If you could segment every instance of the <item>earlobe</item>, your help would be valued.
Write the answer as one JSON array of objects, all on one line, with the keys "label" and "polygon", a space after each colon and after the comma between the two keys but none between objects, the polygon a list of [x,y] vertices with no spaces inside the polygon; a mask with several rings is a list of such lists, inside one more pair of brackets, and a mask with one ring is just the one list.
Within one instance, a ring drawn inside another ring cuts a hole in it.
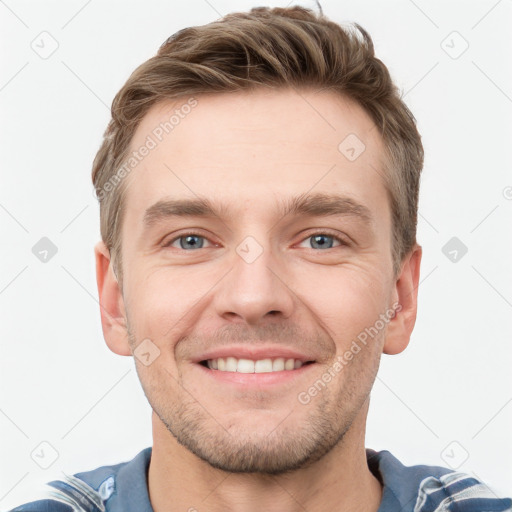
[{"label": "earlobe", "polygon": [[128,338],[128,334],[126,322],[126,316],[123,297],[111,263],[110,253],[103,241],[99,241],[94,248],[96,265],[96,275],[99,299],[102,328],[105,340],[108,346],[114,353],[127,356],[131,354]]},{"label": "earlobe", "polygon": [[420,245],[416,244],[409,254],[404,258],[400,274],[395,284],[395,291],[394,295],[396,303],[396,313],[388,325],[383,351],[386,354],[397,354],[403,351],[407,346],[409,342],[411,334],[415,324],[417,311],[417,297],[422,253],[422,249]]}]

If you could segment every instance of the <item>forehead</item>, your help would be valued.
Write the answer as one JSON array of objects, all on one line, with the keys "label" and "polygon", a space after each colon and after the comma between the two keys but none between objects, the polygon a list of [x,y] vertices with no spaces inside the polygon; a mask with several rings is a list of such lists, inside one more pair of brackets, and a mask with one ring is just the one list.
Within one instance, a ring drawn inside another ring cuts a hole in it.
[{"label": "forehead", "polygon": [[[269,201],[288,195],[303,194],[309,190],[316,192],[343,192],[347,195],[375,205],[385,192],[382,163],[384,153],[382,140],[374,124],[362,108],[352,101],[331,92],[283,90],[258,90],[233,93],[209,94],[161,102],[153,106],[142,120],[131,141],[131,152],[139,153],[139,160],[127,180],[125,208],[140,219],[149,205],[165,197],[210,197],[223,204],[232,204],[234,210],[260,205],[264,209],[270,207]],[[146,156],[140,156],[144,147],[151,149],[143,151]]]}]

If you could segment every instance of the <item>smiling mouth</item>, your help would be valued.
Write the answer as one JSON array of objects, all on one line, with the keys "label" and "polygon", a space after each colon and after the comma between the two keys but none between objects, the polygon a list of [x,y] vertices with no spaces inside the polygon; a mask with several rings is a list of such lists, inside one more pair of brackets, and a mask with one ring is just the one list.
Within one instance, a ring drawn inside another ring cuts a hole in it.
[{"label": "smiling mouth", "polygon": [[303,361],[299,359],[276,357],[278,358],[268,358],[255,360],[231,357],[219,358],[204,360],[199,363],[203,366],[212,370],[224,372],[239,373],[270,373],[284,371],[291,371],[296,370],[306,365],[314,363],[314,361]]}]

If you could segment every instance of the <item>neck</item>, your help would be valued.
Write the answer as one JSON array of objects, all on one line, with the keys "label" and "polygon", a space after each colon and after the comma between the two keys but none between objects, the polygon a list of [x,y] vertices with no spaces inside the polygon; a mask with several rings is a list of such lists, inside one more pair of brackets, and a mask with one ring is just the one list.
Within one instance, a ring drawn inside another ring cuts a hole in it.
[{"label": "neck", "polygon": [[308,467],[282,475],[240,474],[230,473],[214,468],[194,455],[176,441],[157,416],[153,412],[153,433],[154,441],[148,476],[149,494],[154,512],[188,511],[192,512],[213,511],[252,512],[269,511],[312,512],[329,510],[377,512],[382,496],[381,485],[368,468],[364,443],[366,412],[363,408],[342,441],[326,455]]}]

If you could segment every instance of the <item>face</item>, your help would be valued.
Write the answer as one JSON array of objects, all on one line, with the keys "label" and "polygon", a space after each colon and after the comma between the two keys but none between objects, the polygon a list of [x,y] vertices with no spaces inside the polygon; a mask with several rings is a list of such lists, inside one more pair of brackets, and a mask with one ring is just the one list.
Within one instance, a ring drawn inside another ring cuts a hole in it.
[{"label": "face", "polygon": [[[382,174],[383,143],[371,120],[358,105],[327,92],[275,90],[198,96],[194,102],[157,103],[146,115],[133,138],[130,149],[150,148],[126,179],[125,212],[122,230],[123,276],[123,310],[127,316],[129,348],[135,352],[137,370],[146,395],[161,424],[185,447],[212,466],[233,472],[281,473],[310,465],[339,444],[363,410],[373,383],[398,298],[391,260],[391,214]],[[175,113],[172,130],[165,123]]]}]

